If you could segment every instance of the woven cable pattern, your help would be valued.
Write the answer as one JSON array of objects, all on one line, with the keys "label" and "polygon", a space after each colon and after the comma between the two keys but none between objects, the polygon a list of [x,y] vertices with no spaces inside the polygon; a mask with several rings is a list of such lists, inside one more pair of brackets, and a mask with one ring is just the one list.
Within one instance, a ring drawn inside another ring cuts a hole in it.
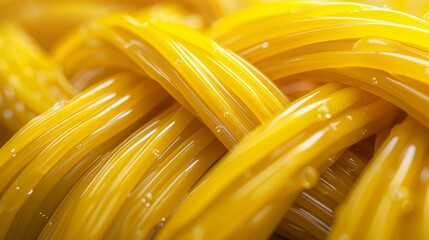
[{"label": "woven cable pattern", "polygon": [[333,239],[429,239],[429,200],[429,23],[425,14],[429,8],[429,1],[299,1],[227,0],[135,1],[60,1],[0,0],[0,126],[2,146],[0,150],[0,239]]}]

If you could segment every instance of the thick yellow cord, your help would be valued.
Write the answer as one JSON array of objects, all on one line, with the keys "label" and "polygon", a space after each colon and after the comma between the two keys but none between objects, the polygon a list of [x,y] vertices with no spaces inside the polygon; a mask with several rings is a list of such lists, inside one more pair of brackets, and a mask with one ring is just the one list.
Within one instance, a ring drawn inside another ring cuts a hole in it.
[{"label": "thick yellow cord", "polygon": [[[293,79],[293,75],[304,75],[310,72],[317,74],[322,70],[337,68],[338,74],[330,75],[328,79],[363,88],[381,97],[388,99],[428,126],[429,122],[429,114],[420,110],[429,105],[428,90],[428,76],[429,56],[427,52],[429,45],[423,39],[429,38],[429,24],[421,19],[401,13],[354,3],[320,3],[313,5],[298,4],[293,1],[289,2],[272,3],[272,6],[282,10],[273,11],[271,16],[258,14],[258,6],[252,7],[240,13],[251,17],[239,20],[232,16],[226,18],[211,29],[210,34],[229,48],[240,53],[246,60],[253,63],[274,81]],[[361,76],[351,79],[343,77],[357,74]],[[356,72],[356,68],[365,68],[365,70]],[[239,36],[230,33],[239,31]],[[254,27],[262,24],[267,27]],[[268,34],[257,33],[263,30]]]},{"label": "thick yellow cord", "polygon": [[46,57],[42,50],[38,47],[32,39],[18,27],[14,25],[2,25],[0,28],[0,57],[0,79],[1,85],[0,102],[2,103],[0,109],[1,113],[0,118],[1,122],[9,129],[9,133],[12,134],[19,130],[22,126],[35,116],[39,115],[56,104],[68,99],[72,97],[76,92],[70,84],[65,79],[59,67]]},{"label": "thick yellow cord", "polygon": [[383,0],[332,1],[328,0],[152,0],[148,1],[126,0],[53,1],[37,0],[0,0],[0,140],[4,143],[0,149],[0,239],[206,239],[356,239],[429,238],[428,176],[429,92],[429,23],[427,15],[429,1]]},{"label": "thick yellow cord", "polygon": [[[8,234],[15,237],[23,233],[20,228],[28,225],[28,214],[37,215],[37,206],[52,190],[60,179],[65,176],[70,170],[77,176],[81,176],[80,172],[85,170],[87,164],[91,164],[91,159],[83,158],[94,150],[94,148],[104,144],[111,145],[105,141],[111,138],[118,140],[119,135],[138,120],[148,114],[153,109],[159,106],[166,99],[167,95],[156,91],[152,82],[144,82],[124,89],[125,93],[117,92],[106,98],[99,99],[98,102],[103,102],[105,107],[98,108],[88,108],[73,115],[68,120],[64,121],[64,125],[52,130],[54,132],[47,134],[52,138],[40,153],[36,153],[33,159],[29,158],[26,150],[14,151],[15,157],[22,154],[26,157],[26,161],[32,161],[16,174],[5,191],[0,201],[3,210],[0,215],[3,220],[0,234],[4,236],[11,220],[15,218],[17,229],[9,228]],[[67,189],[74,182],[70,180],[61,184],[60,188]],[[121,78],[116,81],[126,84],[127,79]],[[142,95],[143,90],[151,88],[150,92]],[[5,167],[4,171],[13,173],[10,168]],[[42,145],[42,139],[38,138],[37,142]],[[22,219],[16,211],[21,210]],[[157,94],[156,102],[151,98]],[[58,201],[61,201],[62,197],[58,195]],[[86,160],[79,163],[79,159]],[[56,196],[50,196],[51,200]],[[81,123],[76,125],[76,121]],[[29,204],[24,204],[29,200]],[[51,214],[47,212],[43,214]]]},{"label": "thick yellow cord", "polygon": [[[276,231],[285,237],[294,239],[301,238],[309,239],[314,238],[321,239],[325,238],[330,231],[334,213],[339,203],[341,203],[365,166],[365,162],[351,151],[347,150],[336,160],[334,155],[329,160],[337,162],[323,172],[316,186],[312,189],[307,190],[301,193],[296,199],[289,209]],[[301,232],[297,234],[294,230],[301,229]]]},{"label": "thick yellow cord", "polygon": [[138,66],[143,75],[148,75],[164,86],[174,98],[197,114],[210,129],[227,147],[231,146],[262,122],[281,110],[288,103],[288,99],[264,76],[252,67],[246,64],[236,55],[224,49],[202,34],[185,27],[161,22],[152,23],[148,22],[140,22],[131,16],[123,15],[114,15],[109,18],[103,19],[91,27],[84,36],[81,31],[58,49],[57,60],[67,66],[68,56],[72,52],[86,51],[84,42],[86,37],[98,39],[114,45],[126,54],[125,58],[130,58]]},{"label": "thick yellow cord", "polygon": [[[174,237],[180,239],[212,237],[217,238],[225,238],[266,237],[275,227],[276,223],[285,212],[291,200],[290,196],[295,194],[304,188],[312,188],[330,156],[359,140],[370,131],[377,131],[381,122],[385,123],[390,120],[385,115],[395,116],[395,110],[381,102],[368,105],[359,103],[365,96],[356,89],[346,88],[302,109],[290,112],[286,109],[287,115],[281,114],[278,118],[273,120],[276,124],[268,124],[256,130],[249,136],[211,171],[204,178],[167,223],[160,235],[159,239],[168,239]],[[331,134],[340,138],[342,130],[345,136],[352,137],[345,141],[337,141],[335,145],[324,139]],[[303,150],[315,141],[322,143],[313,148],[311,152]],[[221,230],[215,227],[222,222],[228,220],[228,225]],[[380,112],[374,114],[375,109],[383,105],[386,112]],[[237,204],[249,200],[253,202],[251,206]],[[316,128],[321,122],[326,122],[329,127]],[[296,139],[288,144],[284,144],[289,138]],[[361,113],[370,110],[371,114]],[[376,117],[369,120],[369,116]],[[259,149],[255,146],[264,146]],[[319,161],[315,161],[315,155]],[[225,199],[225,195],[231,196]],[[310,159],[314,160],[309,164]]]},{"label": "thick yellow cord", "polygon": [[[408,119],[401,124],[395,127],[386,141],[378,151],[374,159],[365,171],[363,178],[361,178],[341,209],[335,223],[331,239],[341,239],[345,237],[352,239],[375,237],[379,239],[387,239],[409,237],[417,239],[423,239],[428,236],[421,220],[426,218],[424,197],[427,191],[428,183],[427,169],[428,151],[428,139],[429,133],[426,128],[411,119]],[[354,211],[354,217],[348,221],[342,221],[349,211]],[[383,228],[377,227],[383,224]]]}]

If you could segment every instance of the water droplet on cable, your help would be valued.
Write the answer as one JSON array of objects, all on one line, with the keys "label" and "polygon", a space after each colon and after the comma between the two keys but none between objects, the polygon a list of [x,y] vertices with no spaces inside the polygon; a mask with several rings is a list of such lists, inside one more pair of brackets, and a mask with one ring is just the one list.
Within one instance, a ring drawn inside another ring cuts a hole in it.
[{"label": "water droplet on cable", "polygon": [[421,170],[420,179],[421,182],[425,182],[429,180],[429,168],[426,167]]},{"label": "water droplet on cable", "polygon": [[264,44],[263,42],[261,46],[262,48],[263,49],[267,49],[269,47],[269,43],[268,42],[264,42]]},{"label": "water droplet on cable", "polygon": [[332,117],[332,116],[329,111],[329,109],[326,105],[322,105],[322,106],[318,108],[318,112],[320,113],[317,114],[317,118],[322,120],[329,119]]},{"label": "water droplet on cable", "polygon": [[329,126],[329,128],[333,130],[334,131],[338,131],[337,125],[339,124],[337,123],[330,123]]},{"label": "water droplet on cable", "polygon": [[402,201],[407,198],[409,198],[409,192],[407,188],[403,187],[397,187],[392,191],[391,196],[392,200],[396,202]]},{"label": "water droplet on cable", "polygon": [[56,102],[53,107],[53,109],[57,110],[58,109],[64,106],[65,102],[64,100],[59,100],[61,101]]},{"label": "water droplet on cable", "polygon": [[367,135],[369,131],[368,127],[366,124],[362,129],[362,135]]},{"label": "water droplet on cable", "polygon": [[155,157],[156,156],[158,159],[160,156],[160,150],[156,149],[153,149],[153,153]]},{"label": "water droplet on cable", "polygon": [[[15,91],[12,87],[6,86],[3,87],[4,95],[6,98],[7,99],[14,99],[15,97]],[[19,81],[17,77],[14,75],[12,75],[9,77],[10,81]],[[15,79],[17,80],[12,80]]]},{"label": "water droplet on cable", "polygon": [[181,59],[176,59],[176,60],[174,64],[178,67],[182,64],[183,60]]},{"label": "water droplet on cable", "polygon": [[133,45],[133,43],[131,42],[129,42],[123,45],[124,49],[130,49]]},{"label": "water droplet on cable", "polygon": [[13,113],[10,109],[7,109],[3,111],[3,117],[6,119],[10,119],[12,118],[14,114]]},{"label": "water droplet on cable", "polygon": [[27,193],[27,195],[31,195],[33,193],[33,189],[30,189]]},{"label": "water droplet on cable", "polygon": [[343,235],[342,233],[339,239],[340,240],[350,240],[350,238],[348,234],[343,233]]},{"label": "water droplet on cable", "polygon": [[47,219],[49,218],[48,215],[43,213],[44,212],[39,212],[39,214],[42,218]]},{"label": "water droplet on cable", "polygon": [[399,51],[397,50],[403,46],[399,43],[395,41],[385,39],[369,37],[364,37],[366,38],[362,38],[355,42],[353,46],[353,50],[356,51],[371,51],[369,52],[377,51],[390,52],[394,52]]},{"label": "water droplet on cable", "polygon": [[313,187],[317,184],[318,180],[318,174],[317,170],[313,167],[309,166],[306,167],[301,170],[300,175],[301,182],[303,186],[305,189],[309,189]]},{"label": "water droplet on cable", "polygon": [[205,232],[204,227],[203,227],[200,225],[197,226],[196,225],[192,231],[192,236],[196,239],[203,239],[205,235]]},{"label": "water droplet on cable", "polygon": [[414,209],[414,203],[413,205],[412,201],[408,200],[404,200],[401,204],[401,208],[404,213],[409,213],[413,211]]},{"label": "water droplet on cable", "polygon": [[15,109],[19,112],[25,112],[25,105],[21,102],[16,102],[15,107]]},{"label": "water droplet on cable", "polygon": [[372,84],[374,85],[378,85],[379,82],[378,81],[376,77],[372,77]]},{"label": "water droplet on cable", "polygon": [[146,199],[149,201],[151,201],[153,199],[153,195],[151,193],[147,193],[146,195]]}]

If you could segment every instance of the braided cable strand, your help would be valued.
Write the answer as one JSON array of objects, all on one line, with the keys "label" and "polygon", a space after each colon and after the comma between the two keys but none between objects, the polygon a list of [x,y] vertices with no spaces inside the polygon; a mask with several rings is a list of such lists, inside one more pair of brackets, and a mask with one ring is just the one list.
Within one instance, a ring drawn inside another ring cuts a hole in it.
[{"label": "braided cable strand", "polygon": [[0,239],[328,239],[429,239],[428,187],[429,125],[429,24],[427,20],[429,1],[386,0],[381,1],[279,0],[209,0],[91,1],[0,0]]}]

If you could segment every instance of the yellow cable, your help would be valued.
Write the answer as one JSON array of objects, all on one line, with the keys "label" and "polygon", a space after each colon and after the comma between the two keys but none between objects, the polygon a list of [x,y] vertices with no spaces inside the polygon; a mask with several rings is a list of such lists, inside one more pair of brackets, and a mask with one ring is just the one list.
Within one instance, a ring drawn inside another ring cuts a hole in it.
[{"label": "yellow cable", "polygon": [[[3,141],[11,139],[0,148],[0,238],[11,239],[129,239],[250,239],[259,238],[319,239],[428,238],[428,160],[429,54],[429,24],[425,15],[427,2],[399,0],[338,2],[326,0],[212,0],[88,1],[0,0],[0,134]],[[52,56],[43,52],[38,45],[52,51]]]},{"label": "yellow cable", "polygon": [[[261,74],[249,65],[243,63],[239,57],[224,49],[205,36],[185,27],[159,22],[155,23],[139,22],[130,16],[122,15],[115,15],[100,21],[98,25],[92,25],[93,31],[88,30],[90,35],[114,45],[127,55],[141,68],[143,72],[160,83],[173,96],[181,103],[197,113],[208,126],[222,141],[228,148],[265,119],[269,118],[273,114],[280,111],[288,102],[287,98],[268,80]],[[71,51],[86,51],[82,46],[86,36],[79,33],[61,46],[57,52],[57,58],[59,62],[67,61]],[[188,38],[182,38],[184,33]]]},{"label": "yellow cable", "polygon": [[[331,138],[324,140],[326,135],[338,135],[342,128],[349,141],[355,141],[361,138],[370,131],[375,131],[388,122],[386,114],[376,109],[383,105],[383,110],[395,112],[394,108],[390,108],[385,103],[379,102],[367,105],[358,105],[356,110],[346,110],[361,100],[363,96],[360,91],[351,88],[338,91],[328,98],[317,102],[285,116],[280,115],[279,120],[272,120],[277,124],[261,127],[250,135],[209,173],[204,178],[177,211],[160,233],[159,239],[167,239],[173,237],[180,239],[185,238],[199,238],[210,236],[216,238],[229,238],[266,237],[273,229],[280,218],[299,190],[312,187],[317,179],[319,172],[329,157],[352,142],[347,143],[339,138],[335,141]],[[325,143],[326,149],[319,145],[310,152],[301,150],[316,140]],[[275,151],[283,141],[293,137],[297,139]],[[319,160],[316,166],[315,160],[309,166],[305,159],[311,160],[311,156],[317,156]],[[318,130],[316,126],[325,121],[330,124]],[[221,229],[214,227],[225,221],[229,223]],[[238,205],[244,201],[252,201],[253,205]],[[370,111],[372,114],[362,114],[361,111]],[[366,125],[374,121],[371,128]],[[308,134],[298,134],[307,130]],[[381,122],[377,123],[376,114]],[[260,217],[252,220],[259,213]],[[227,198],[221,198],[225,195],[231,196]],[[337,97],[342,100],[335,101]],[[291,161],[301,159],[301,161]]]},{"label": "yellow cable", "polygon": [[[114,222],[111,223],[111,230],[106,232],[104,237],[112,239],[129,238],[129,239],[148,238],[156,234],[157,227],[162,227],[177,206],[192,186],[219,157],[225,153],[225,148],[214,137],[207,128],[202,128],[179,146],[167,159],[146,174],[139,184],[133,191],[122,207]],[[145,199],[145,203],[141,204],[142,199]],[[207,138],[211,135],[212,138]]]},{"label": "yellow cable", "polygon": [[[425,227],[418,222],[424,212],[425,204],[422,200],[427,188],[427,178],[424,172],[426,165],[429,147],[427,143],[428,130],[412,119],[408,119],[393,129],[390,135],[379,150],[348,198],[342,207],[336,219],[331,239],[340,239],[347,236],[349,239],[375,237],[382,239],[389,239],[395,236],[404,237],[421,238],[425,236]],[[353,218],[346,222],[340,220],[351,211],[355,213]],[[358,224],[364,222],[366,224]]]},{"label": "yellow cable", "polygon": [[44,112],[57,103],[71,98],[76,92],[63,76],[58,66],[50,60],[28,35],[15,25],[3,24],[0,27],[0,86],[1,91],[0,96],[1,107],[0,108],[1,114],[0,121],[8,128],[10,133],[14,133],[32,118]]},{"label": "yellow cable", "polygon": [[[316,77],[322,70],[335,68],[337,73],[329,76],[331,80],[336,78],[343,83],[363,88],[381,97],[388,99],[405,110],[409,114],[426,125],[429,121],[427,111],[422,111],[429,103],[427,77],[427,72],[429,56],[427,52],[428,44],[420,39],[429,38],[429,25],[421,19],[398,12],[352,3],[322,3],[311,5],[300,5],[294,1],[271,4],[278,7],[285,6],[284,15],[278,15],[277,10],[272,12],[271,18],[266,15],[262,17],[255,13],[258,7],[250,8],[238,14],[247,14],[255,17],[246,19],[241,22],[232,16],[226,18],[211,30],[210,34],[230,48],[235,51],[239,51],[244,58],[254,64],[274,81],[293,79],[294,74],[304,76],[312,72]],[[268,32],[264,35],[257,32],[262,30]],[[360,75],[350,80],[348,76]],[[266,26],[262,28],[258,24]]]},{"label": "yellow cable", "polygon": [[[28,214],[36,214],[36,205],[40,199],[43,199],[59,180],[78,163],[77,161],[92,151],[95,147],[124,130],[146,114],[152,109],[158,107],[163,100],[162,93],[154,91],[153,83],[148,82],[146,83],[141,83],[131,88],[126,92],[122,93],[118,92],[116,97],[103,101],[103,105],[97,110],[89,108],[76,114],[75,117],[79,124],[71,121],[71,125],[65,125],[63,129],[60,128],[59,135],[55,136],[55,132],[49,135],[55,138],[51,140],[42,152],[38,153],[27,166],[18,173],[5,192],[0,200],[3,210],[0,216],[5,224],[1,228],[3,237],[10,220],[14,218],[19,222],[21,227],[27,225],[18,219],[17,210],[24,206],[26,199],[35,198],[31,201],[32,207],[28,207],[24,213],[24,219],[28,219]],[[18,230],[16,231],[9,229],[8,233],[13,236],[23,232]],[[152,87],[152,91],[145,94],[141,94],[142,90]],[[146,107],[145,111],[141,111],[137,112],[137,110],[144,106]],[[65,188],[73,182],[69,182],[61,186]],[[22,154],[26,155],[26,151],[21,151],[14,154]],[[155,93],[158,97],[156,101],[152,99]],[[78,172],[75,168],[74,173],[79,176]],[[149,103],[153,104],[151,107]]]},{"label": "yellow cable", "polygon": [[[339,158],[336,162],[321,174],[318,184],[313,189],[307,190],[301,193],[289,209],[276,231],[280,234],[287,237],[295,231],[290,227],[294,226],[302,229],[302,233],[291,238],[301,238],[306,234],[310,235],[307,239],[314,238],[321,239],[325,238],[330,231],[330,226],[332,223],[334,213],[338,204],[342,202],[356,179],[366,165],[359,157],[349,150],[346,150]],[[335,161],[335,156],[333,156],[331,161]]]}]

